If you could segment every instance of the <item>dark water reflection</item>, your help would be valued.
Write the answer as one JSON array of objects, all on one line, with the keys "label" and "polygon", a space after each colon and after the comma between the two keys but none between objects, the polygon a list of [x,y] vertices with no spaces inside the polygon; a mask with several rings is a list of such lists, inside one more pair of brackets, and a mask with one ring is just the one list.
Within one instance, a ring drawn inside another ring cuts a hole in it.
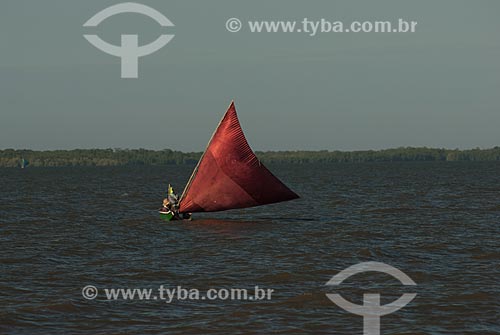
[{"label": "dark water reflection", "polygon": [[[362,318],[343,311],[325,297],[325,293],[335,291],[356,303],[361,303],[363,292],[381,292],[383,303],[391,302],[405,292],[417,292],[417,298],[398,312],[382,317],[382,334],[499,334],[500,263],[500,163],[381,163],[377,164],[346,164],[315,166],[275,166],[270,168],[302,196],[301,200],[258,208],[199,215],[191,222],[164,223],[156,215],[167,182],[171,182],[181,190],[191,171],[190,167],[57,168],[50,169],[0,170],[0,333],[5,334],[291,334],[362,334]],[[271,287],[275,292],[271,301],[175,301],[170,304],[160,301],[107,301],[102,295],[90,302],[82,298],[81,288],[90,284],[102,288],[156,288],[160,285],[201,289]],[[403,270],[419,285],[415,288],[403,287],[389,276],[371,273],[356,275],[345,282],[341,288],[331,288],[324,285],[332,276],[348,266],[367,260],[384,262]]]}]

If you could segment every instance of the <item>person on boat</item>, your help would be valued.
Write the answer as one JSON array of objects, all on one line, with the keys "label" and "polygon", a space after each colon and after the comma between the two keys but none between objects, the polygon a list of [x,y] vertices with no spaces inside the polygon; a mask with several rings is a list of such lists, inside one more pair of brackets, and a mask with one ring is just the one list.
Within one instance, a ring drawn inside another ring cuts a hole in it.
[{"label": "person on boat", "polygon": [[171,210],[171,205],[168,198],[164,198],[166,199],[163,199],[162,209],[161,207],[160,211],[165,212],[167,212]]},{"label": "person on boat", "polygon": [[169,184],[168,190],[167,193],[167,198],[163,199],[163,205],[161,209],[160,208],[160,212],[167,213],[172,213],[173,215],[173,220],[191,220],[191,213],[179,213],[179,202],[178,197],[175,193],[173,187]]},{"label": "person on boat", "polygon": [[167,194],[167,199],[170,203],[171,205],[174,209],[178,207],[178,196],[176,195],[174,190],[172,186],[169,183]]},{"label": "person on boat", "polygon": [[173,217],[172,220],[179,220],[180,218],[180,216],[176,207],[176,205],[169,201],[169,198],[164,198],[166,199],[163,199],[162,207],[159,210],[160,213],[166,213],[164,214],[172,213]]}]

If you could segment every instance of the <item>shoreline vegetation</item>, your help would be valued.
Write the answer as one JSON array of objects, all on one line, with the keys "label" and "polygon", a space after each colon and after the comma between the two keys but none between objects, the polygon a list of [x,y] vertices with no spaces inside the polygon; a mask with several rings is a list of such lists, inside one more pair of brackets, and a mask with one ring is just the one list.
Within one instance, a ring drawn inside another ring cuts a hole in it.
[{"label": "shoreline vegetation", "polygon": [[[91,149],[55,150],[41,151],[6,149],[0,151],[0,167],[20,167],[23,159],[28,160],[29,166],[36,167],[96,166],[152,165],[167,165],[196,164],[202,153],[198,152],[184,152],[167,149],[161,150],[133,149]],[[379,150],[347,151],[276,151],[256,152],[257,157],[264,163],[283,163],[294,164],[327,163],[383,162],[416,161],[500,161],[500,146],[489,149],[470,149],[466,150],[452,149],[441,149],[421,147],[407,147]]]}]

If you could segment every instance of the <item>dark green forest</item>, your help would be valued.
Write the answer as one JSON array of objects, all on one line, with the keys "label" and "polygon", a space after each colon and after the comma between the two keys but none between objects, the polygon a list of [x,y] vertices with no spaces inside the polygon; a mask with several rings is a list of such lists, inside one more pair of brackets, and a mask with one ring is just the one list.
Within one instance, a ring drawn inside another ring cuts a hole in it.
[{"label": "dark green forest", "polygon": [[[163,150],[129,149],[86,149],[39,151],[6,149],[0,151],[0,167],[19,167],[23,158],[29,162],[29,166],[34,167],[90,166],[152,165],[185,164],[195,164],[201,155],[201,152],[190,152],[186,153],[167,149]],[[278,151],[255,152],[259,159],[265,163],[290,163],[297,164],[320,163],[365,162],[406,161],[500,161],[500,146],[489,149],[452,150],[448,149],[420,148],[405,147],[381,150],[347,151]]]}]

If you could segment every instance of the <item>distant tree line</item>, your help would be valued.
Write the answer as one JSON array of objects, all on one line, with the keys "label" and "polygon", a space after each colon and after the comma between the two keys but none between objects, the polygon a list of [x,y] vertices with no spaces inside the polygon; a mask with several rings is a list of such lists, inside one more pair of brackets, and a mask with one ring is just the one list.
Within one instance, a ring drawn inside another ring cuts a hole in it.
[{"label": "distant tree line", "polygon": [[[0,151],[0,167],[19,167],[23,158],[29,162],[29,166],[42,167],[79,166],[110,166],[133,165],[144,165],[195,164],[201,156],[201,152],[190,152],[186,153],[167,149],[158,151],[142,149],[85,149],[40,151],[7,149]],[[296,164],[319,163],[364,162],[407,161],[500,161],[500,146],[489,149],[452,150],[444,149],[403,147],[399,148],[380,150],[350,151],[277,151],[255,152],[261,161],[269,163],[291,163]]]},{"label": "distant tree line", "polygon": [[199,153],[185,153],[168,149],[158,151],[142,149],[86,149],[64,150],[38,151],[5,149],[7,150],[0,150],[0,167],[14,167],[19,166],[23,158],[28,161],[29,166],[48,167],[73,166],[109,166],[132,165],[146,165],[195,164],[198,160],[201,154]]}]

